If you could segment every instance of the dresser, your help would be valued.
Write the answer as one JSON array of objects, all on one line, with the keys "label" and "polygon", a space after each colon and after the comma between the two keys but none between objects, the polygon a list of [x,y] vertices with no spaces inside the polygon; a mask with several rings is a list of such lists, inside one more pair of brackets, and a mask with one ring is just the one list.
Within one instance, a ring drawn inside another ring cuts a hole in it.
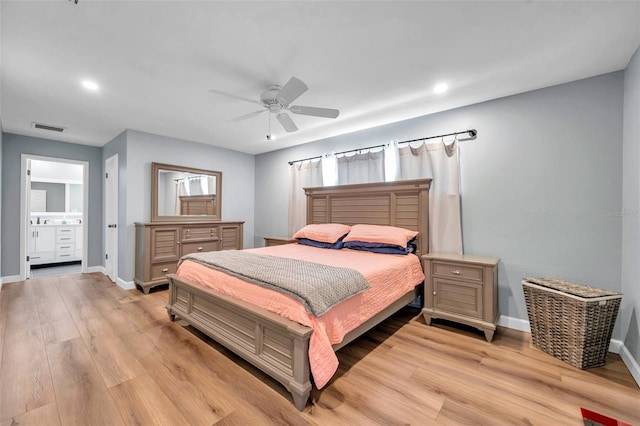
[{"label": "dresser", "polygon": [[169,222],[135,223],[136,229],[136,253],[134,282],[147,294],[152,287],[169,283],[165,275],[177,272],[177,263],[182,256],[190,253],[243,248],[243,222],[211,222],[195,221],[193,222]]},{"label": "dresser", "polygon": [[430,325],[433,318],[440,318],[468,325],[484,331],[486,340],[491,342],[495,331],[498,314],[498,275],[497,268],[500,258],[494,257],[437,253],[430,253],[422,256],[423,267],[425,274],[423,315],[426,323]]}]

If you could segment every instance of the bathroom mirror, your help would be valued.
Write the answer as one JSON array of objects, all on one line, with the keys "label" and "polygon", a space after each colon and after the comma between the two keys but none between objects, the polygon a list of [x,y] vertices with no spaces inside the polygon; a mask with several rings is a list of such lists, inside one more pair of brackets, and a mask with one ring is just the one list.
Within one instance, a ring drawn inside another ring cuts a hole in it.
[{"label": "bathroom mirror", "polygon": [[152,222],[183,221],[199,221],[221,220],[221,172],[157,163],[152,163]]}]

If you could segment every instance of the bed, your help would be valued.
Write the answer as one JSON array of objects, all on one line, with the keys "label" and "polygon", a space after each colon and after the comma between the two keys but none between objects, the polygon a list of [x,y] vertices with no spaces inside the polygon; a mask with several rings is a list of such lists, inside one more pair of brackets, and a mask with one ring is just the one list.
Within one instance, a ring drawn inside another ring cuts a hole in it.
[{"label": "bed", "polygon": [[[216,279],[203,284],[198,274],[182,272],[179,268],[178,274],[169,275],[169,298],[167,309],[171,321],[179,317],[280,382],[291,394],[297,410],[304,410],[312,388],[311,373],[314,359],[310,359],[310,348],[315,325],[305,324],[304,320],[294,321],[249,302],[209,287]],[[340,223],[350,225],[363,224],[396,226],[420,232],[416,244],[417,257],[428,252],[428,201],[429,179],[407,181],[312,188],[307,188],[307,224]],[[340,335],[340,341],[332,344],[329,349],[336,351],[361,335],[419,296],[419,287],[414,284],[388,300],[364,321]],[[285,256],[298,245],[288,245],[255,250],[275,249]]]}]

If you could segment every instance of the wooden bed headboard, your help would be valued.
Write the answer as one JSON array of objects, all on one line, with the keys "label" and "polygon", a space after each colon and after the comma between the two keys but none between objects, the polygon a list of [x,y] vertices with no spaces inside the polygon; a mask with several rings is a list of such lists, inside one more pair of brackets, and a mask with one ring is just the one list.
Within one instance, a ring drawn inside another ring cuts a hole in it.
[{"label": "wooden bed headboard", "polygon": [[418,231],[417,252],[418,256],[428,253],[429,190],[432,179],[419,179],[402,181],[305,188],[305,193],[307,197],[307,224],[328,223],[342,223],[347,225],[366,224],[395,226]]}]

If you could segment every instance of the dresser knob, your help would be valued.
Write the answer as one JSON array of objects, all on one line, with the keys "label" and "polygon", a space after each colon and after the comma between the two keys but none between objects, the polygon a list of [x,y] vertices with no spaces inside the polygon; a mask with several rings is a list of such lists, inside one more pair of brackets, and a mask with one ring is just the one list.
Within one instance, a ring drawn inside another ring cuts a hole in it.
[{"label": "dresser knob", "polygon": [[162,268],[162,272],[168,272],[168,268],[164,268],[163,270]]},{"label": "dresser knob", "polygon": [[436,295],[436,291],[433,291],[433,295],[435,296]]},{"label": "dresser knob", "polygon": [[460,270],[452,270],[451,272],[453,273],[451,274],[460,275],[462,274]]},{"label": "dresser knob", "polygon": [[198,251],[202,251],[203,249],[203,247],[198,247],[197,249]]}]

